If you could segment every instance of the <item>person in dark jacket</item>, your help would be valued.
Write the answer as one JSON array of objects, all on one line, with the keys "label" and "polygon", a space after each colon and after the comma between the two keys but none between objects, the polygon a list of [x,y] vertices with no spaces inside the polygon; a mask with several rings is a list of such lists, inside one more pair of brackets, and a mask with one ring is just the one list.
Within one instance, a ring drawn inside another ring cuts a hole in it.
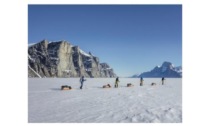
[{"label": "person in dark jacket", "polygon": [[165,79],[166,78],[162,77],[162,85],[164,85],[164,81]]},{"label": "person in dark jacket", "polygon": [[143,81],[144,81],[142,76],[140,79],[140,86],[143,86]]},{"label": "person in dark jacket", "polygon": [[85,80],[83,75],[80,79],[80,83],[81,83],[80,89],[82,89],[84,81],[86,81],[86,78]]},{"label": "person in dark jacket", "polygon": [[115,83],[115,88],[118,88],[119,78],[120,77],[117,77]]}]

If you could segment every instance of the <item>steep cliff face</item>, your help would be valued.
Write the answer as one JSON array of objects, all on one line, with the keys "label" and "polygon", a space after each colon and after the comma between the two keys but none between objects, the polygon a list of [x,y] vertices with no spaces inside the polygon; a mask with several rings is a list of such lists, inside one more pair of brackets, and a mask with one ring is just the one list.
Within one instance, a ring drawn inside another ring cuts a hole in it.
[{"label": "steep cliff face", "polygon": [[107,63],[102,63],[100,64],[101,72],[102,76],[105,77],[116,77],[116,75],[113,70],[112,67],[111,69]]},{"label": "steep cliff face", "polygon": [[49,43],[46,39],[42,41],[33,45],[28,48],[28,77],[79,77],[83,75],[83,76],[88,77],[116,77],[116,75],[112,69],[108,67],[104,67],[104,65],[100,65],[99,58],[92,55],[91,53],[89,54],[81,50],[78,46],[74,46],[70,44],[70,43],[66,41],[52,42]]}]

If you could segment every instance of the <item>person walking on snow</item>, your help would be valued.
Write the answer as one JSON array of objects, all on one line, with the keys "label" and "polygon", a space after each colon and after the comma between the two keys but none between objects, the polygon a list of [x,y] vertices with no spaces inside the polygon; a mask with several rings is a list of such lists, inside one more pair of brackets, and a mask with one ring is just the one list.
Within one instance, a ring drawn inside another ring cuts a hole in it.
[{"label": "person walking on snow", "polygon": [[144,81],[142,77],[140,79],[140,86],[143,86],[143,81]]},{"label": "person walking on snow", "polygon": [[80,89],[82,89],[84,81],[86,81],[86,78],[85,80],[83,75],[80,79],[80,83],[81,83]]},{"label": "person walking on snow", "polygon": [[162,77],[162,85],[164,85],[164,81],[165,79],[166,78]]},{"label": "person walking on snow", "polygon": [[115,83],[115,88],[118,88],[119,78],[120,77],[117,77]]}]

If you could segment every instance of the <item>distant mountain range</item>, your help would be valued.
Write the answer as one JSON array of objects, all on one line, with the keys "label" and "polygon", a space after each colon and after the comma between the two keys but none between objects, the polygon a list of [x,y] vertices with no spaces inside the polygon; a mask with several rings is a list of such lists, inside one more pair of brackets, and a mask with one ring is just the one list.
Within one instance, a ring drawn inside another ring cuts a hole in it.
[{"label": "distant mountain range", "polygon": [[136,74],[131,77],[135,78],[142,77],[150,78],[163,77],[177,78],[181,78],[182,76],[182,66],[175,67],[172,63],[168,62],[163,62],[162,66],[157,66],[150,71],[141,73],[142,74]]},{"label": "distant mountain range", "polygon": [[42,41],[34,44],[30,44],[28,47],[28,77],[59,77],[63,78],[74,77],[78,77],[82,76],[89,77],[116,77],[116,74],[115,74],[113,69],[106,63],[100,63],[98,57],[92,55],[90,52],[88,53],[85,52],[77,46],[73,46],[73,45],[66,41],[62,41],[48,42],[46,39]]}]

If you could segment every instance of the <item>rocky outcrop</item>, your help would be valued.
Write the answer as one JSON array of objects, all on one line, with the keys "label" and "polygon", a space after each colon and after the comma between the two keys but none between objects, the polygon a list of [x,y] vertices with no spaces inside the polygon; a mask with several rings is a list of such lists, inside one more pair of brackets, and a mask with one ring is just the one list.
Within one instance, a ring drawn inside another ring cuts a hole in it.
[{"label": "rocky outcrop", "polygon": [[110,68],[110,66],[106,63],[101,63],[100,66],[101,70],[100,68],[101,72],[101,75],[104,77],[116,77],[116,75],[113,70],[114,69]]},{"label": "rocky outcrop", "polygon": [[50,42],[50,43],[46,40],[44,40],[36,44],[32,45],[28,48],[28,77],[65,77],[63,78],[72,77],[78,77],[82,76],[89,77],[116,77],[116,75],[112,69],[105,63],[101,63],[99,62],[99,58],[94,56],[90,53],[89,54],[81,50],[78,46],[74,46],[70,44],[70,43],[66,41]]}]

